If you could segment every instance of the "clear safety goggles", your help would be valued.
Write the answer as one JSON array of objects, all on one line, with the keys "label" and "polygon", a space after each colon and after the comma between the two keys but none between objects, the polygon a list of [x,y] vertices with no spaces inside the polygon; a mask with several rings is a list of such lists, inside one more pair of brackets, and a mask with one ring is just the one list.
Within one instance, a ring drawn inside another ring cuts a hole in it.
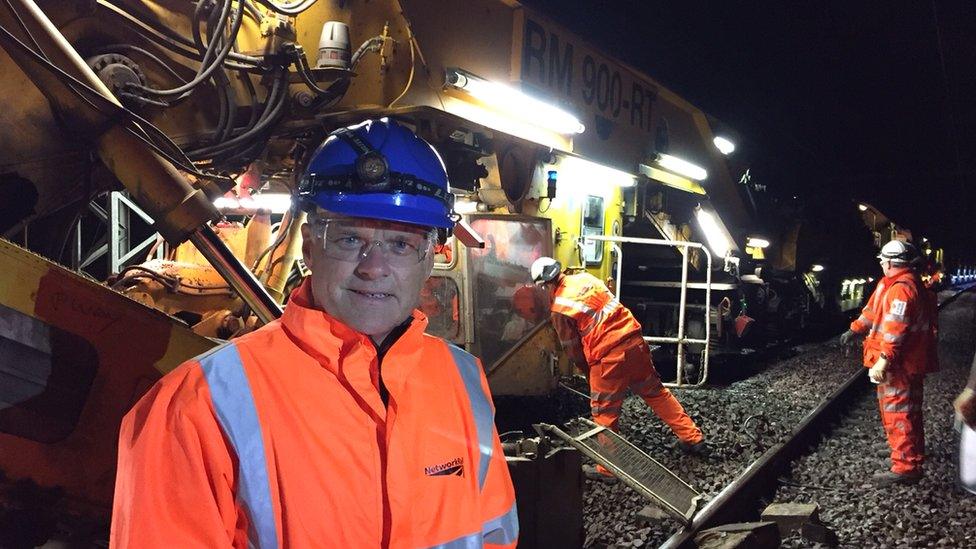
[{"label": "clear safety goggles", "polygon": [[401,268],[412,267],[423,261],[432,250],[435,236],[435,231],[426,232],[375,228],[353,220],[341,220],[324,218],[312,220],[313,235],[320,240],[325,255],[330,258],[348,262],[360,262],[366,259],[374,249],[378,249],[390,266]]}]

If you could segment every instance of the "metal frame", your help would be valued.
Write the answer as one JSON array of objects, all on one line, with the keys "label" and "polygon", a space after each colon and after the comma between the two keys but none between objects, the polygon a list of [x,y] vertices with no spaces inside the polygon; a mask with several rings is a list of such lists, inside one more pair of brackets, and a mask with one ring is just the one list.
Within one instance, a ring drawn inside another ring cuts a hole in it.
[{"label": "metal frame", "polygon": [[[709,368],[711,294],[712,284],[712,256],[707,247],[700,243],[683,241],[674,241],[658,239],[613,236],[592,236],[581,237],[581,241],[588,239],[612,243],[617,252],[617,270],[618,274],[617,291],[618,301],[621,296],[623,269],[622,271],[623,251],[616,243],[632,243],[679,248],[682,258],[682,272],[680,284],[680,293],[678,331],[677,337],[644,336],[644,340],[651,343],[670,343],[677,344],[677,378],[675,382],[663,383],[668,387],[702,387],[707,380]],[[704,314],[705,338],[701,339],[685,337],[685,313],[688,288],[701,289],[688,283],[688,248],[695,248],[703,251],[707,259],[706,278],[704,289],[706,293]],[[684,357],[686,344],[702,344],[704,356],[702,375],[696,384],[687,384],[683,382]]]},{"label": "metal frame", "polygon": [[[86,256],[82,257],[82,225],[83,221],[80,217],[74,227],[75,234],[72,249],[72,264],[75,270],[82,270],[104,256],[108,255],[109,274],[117,274],[134,257],[156,242],[160,237],[159,233],[154,233],[133,248],[130,241],[131,213],[135,213],[150,226],[155,221],[129,198],[125,192],[114,191],[109,194],[108,212],[98,202],[90,201],[87,208],[107,226],[108,243],[103,241]],[[164,245],[156,248],[155,257],[162,260],[165,256]]]}]

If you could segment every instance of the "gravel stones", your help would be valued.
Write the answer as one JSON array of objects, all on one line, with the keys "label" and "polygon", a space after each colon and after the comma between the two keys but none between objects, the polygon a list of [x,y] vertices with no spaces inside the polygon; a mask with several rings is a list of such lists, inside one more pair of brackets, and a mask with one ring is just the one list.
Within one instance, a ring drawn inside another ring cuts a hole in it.
[{"label": "gravel stones", "polygon": [[[870,390],[851,406],[851,411],[813,451],[796,462],[773,501],[818,501],[821,521],[837,535],[842,546],[881,547],[976,547],[976,532],[973,528],[976,499],[955,486],[958,437],[952,429],[952,401],[966,382],[974,351],[976,296],[968,293],[942,311],[940,341],[941,371],[927,377],[925,388],[925,424],[928,459],[923,480],[915,486],[896,486],[879,491],[870,482],[871,475],[888,468],[888,449],[878,415],[876,396]],[[621,421],[621,434],[711,499],[769,447],[784,440],[804,417],[861,366],[858,352],[847,355],[833,341],[800,347],[797,355],[771,365],[750,378],[727,386],[672,391],[704,432],[712,452],[707,458],[685,456],[674,445],[675,437],[639,398],[631,396],[625,401]],[[635,515],[647,502],[621,483],[611,486],[587,480],[584,500],[585,547],[611,547],[658,546],[681,527],[676,521],[667,519],[655,524],[641,523]],[[815,543],[796,534],[783,540],[783,547],[814,547]]]}]

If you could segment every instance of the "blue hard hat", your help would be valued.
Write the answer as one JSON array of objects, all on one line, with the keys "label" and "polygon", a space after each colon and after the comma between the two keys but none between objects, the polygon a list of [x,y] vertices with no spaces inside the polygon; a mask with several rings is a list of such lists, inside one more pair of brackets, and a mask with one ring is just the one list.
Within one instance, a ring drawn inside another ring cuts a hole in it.
[{"label": "blue hard hat", "polygon": [[395,121],[384,119],[370,120],[332,132],[313,154],[300,181],[299,196],[306,205],[315,205],[331,212],[356,217],[372,218],[446,229],[452,229],[458,217],[453,210],[454,197],[450,191],[446,170],[440,157],[431,145]]}]

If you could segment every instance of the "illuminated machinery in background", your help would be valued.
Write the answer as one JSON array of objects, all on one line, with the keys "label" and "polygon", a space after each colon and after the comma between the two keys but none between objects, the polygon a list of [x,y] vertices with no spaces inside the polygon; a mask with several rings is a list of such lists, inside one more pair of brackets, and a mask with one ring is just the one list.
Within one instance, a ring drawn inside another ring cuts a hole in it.
[{"label": "illuminated machinery in background", "polygon": [[[571,371],[550,325],[543,295],[529,283],[528,266],[543,254],[607,280],[639,316],[659,354],[701,367],[691,379],[678,367],[677,383],[704,382],[710,346],[733,345],[784,323],[796,309],[795,278],[771,276],[765,256],[790,257],[789,244],[753,234],[754,216],[744,205],[743,178],[731,176],[727,160],[735,145],[702,112],[651,79],[587,46],[582,39],[511,0],[380,0],[375,2],[111,0],[37,3],[12,0],[0,9],[2,125],[8,138],[0,142],[3,235],[5,255],[31,269],[4,272],[0,311],[17,320],[0,324],[3,358],[31,356],[0,372],[0,466],[6,479],[66,488],[55,506],[48,492],[18,486],[18,505],[43,515],[58,507],[61,518],[107,507],[111,492],[115,433],[121,416],[160,374],[215,343],[206,337],[231,337],[273,319],[304,271],[299,258],[301,215],[280,205],[295,189],[295,179],[309,153],[330,130],[370,117],[393,116],[435,145],[445,162],[465,223],[442,249],[421,300],[433,332],[481,356],[495,395],[546,395]],[[83,380],[60,374],[76,367],[76,348],[88,348]],[[57,433],[46,432],[37,418],[55,418]],[[159,348],[145,353],[128,348],[134,341]],[[85,278],[103,280],[128,299]]]}]

